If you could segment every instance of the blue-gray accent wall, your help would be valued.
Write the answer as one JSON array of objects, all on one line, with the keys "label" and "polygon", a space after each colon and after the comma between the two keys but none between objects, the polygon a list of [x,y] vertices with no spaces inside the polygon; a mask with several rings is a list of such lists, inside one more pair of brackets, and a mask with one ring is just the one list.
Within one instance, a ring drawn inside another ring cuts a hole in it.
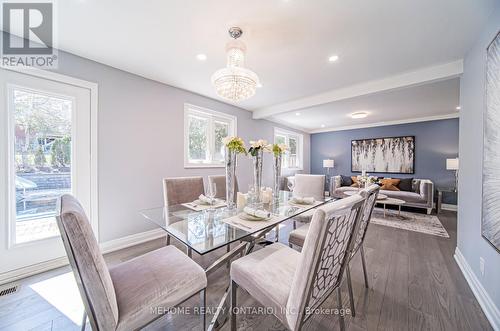
[{"label": "blue-gray accent wall", "polygon": [[[376,127],[311,134],[311,172],[317,174],[324,174],[325,170],[322,164],[323,159],[332,158],[335,162],[335,167],[330,173],[334,175],[359,175],[351,172],[351,140],[385,137],[402,136],[415,136],[415,174],[390,174],[378,173],[373,175],[397,178],[423,178],[432,180],[437,187],[449,187],[454,185],[455,179],[454,172],[446,169],[446,159],[458,157],[459,141],[459,118]],[[444,203],[456,204],[456,199],[452,194],[444,197]]]}]

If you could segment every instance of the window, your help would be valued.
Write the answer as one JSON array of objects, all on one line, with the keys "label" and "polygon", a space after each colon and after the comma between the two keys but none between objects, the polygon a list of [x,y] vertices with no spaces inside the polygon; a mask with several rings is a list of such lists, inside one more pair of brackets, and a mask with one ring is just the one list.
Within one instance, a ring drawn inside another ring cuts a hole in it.
[{"label": "window", "polygon": [[188,104],[185,104],[184,125],[185,139],[184,148],[184,167],[224,167],[224,150],[223,139],[228,136],[232,136],[236,135],[236,117],[226,114]]},{"label": "window", "polygon": [[275,128],[274,133],[274,143],[279,144],[285,143],[289,148],[289,152],[284,155],[282,161],[282,167],[292,169],[302,169],[303,163],[303,135],[295,132],[289,131],[283,129]]}]

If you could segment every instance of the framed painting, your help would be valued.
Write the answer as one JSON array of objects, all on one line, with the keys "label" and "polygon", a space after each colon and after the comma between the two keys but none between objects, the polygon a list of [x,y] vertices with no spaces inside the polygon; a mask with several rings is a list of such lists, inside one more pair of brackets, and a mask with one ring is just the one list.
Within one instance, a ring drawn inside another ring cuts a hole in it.
[{"label": "framed painting", "polygon": [[351,172],[358,172],[365,171],[371,173],[386,173],[409,174],[413,174],[415,165],[415,136],[402,136],[400,137],[391,137],[356,140],[351,140]]},{"label": "framed painting", "polygon": [[486,89],[486,105],[483,117],[484,121],[483,146],[483,169],[482,192],[482,211],[481,232],[483,237],[500,253],[500,192],[499,188],[500,178],[500,78],[500,31],[487,48],[486,67],[486,81],[485,85]]}]

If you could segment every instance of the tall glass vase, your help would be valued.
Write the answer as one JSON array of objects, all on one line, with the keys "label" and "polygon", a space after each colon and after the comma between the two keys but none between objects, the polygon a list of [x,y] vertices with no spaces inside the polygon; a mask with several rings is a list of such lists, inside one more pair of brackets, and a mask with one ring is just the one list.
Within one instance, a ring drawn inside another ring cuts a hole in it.
[{"label": "tall glass vase", "polygon": [[275,199],[279,199],[280,187],[281,170],[282,160],[282,156],[283,155],[279,154],[278,155],[274,155],[274,164],[273,171],[274,169],[273,176],[274,181],[273,184],[273,198]]},{"label": "tall glass vase", "polygon": [[263,149],[261,148],[256,151],[255,157],[254,155],[253,158],[253,167],[254,179],[253,184],[256,196],[256,202],[260,202],[261,200],[260,196],[262,184],[262,173],[263,153]]},{"label": "tall glass vase", "polygon": [[226,201],[228,209],[233,209],[236,207],[235,200],[235,181],[236,159],[237,153],[233,151],[226,147],[225,150],[225,156],[226,186]]}]

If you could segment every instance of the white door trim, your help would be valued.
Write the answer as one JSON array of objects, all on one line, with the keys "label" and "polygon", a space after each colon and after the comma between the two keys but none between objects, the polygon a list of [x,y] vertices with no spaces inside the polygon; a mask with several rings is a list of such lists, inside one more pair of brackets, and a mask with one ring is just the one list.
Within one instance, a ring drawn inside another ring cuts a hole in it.
[{"label": "white door trim", "polygon": [[95,236],[99,239],[98,205],[98,85],[97,83],[84,80],[61,74],[36,68],[8,67],[3,67],[2,69],[8,70],[61,83],[69,84],[90,90],[90,109],[91,113],[90,117],[91,121],[91,153],[90,157],[91,185],[91,205],[89,213],[90,220]]}]

